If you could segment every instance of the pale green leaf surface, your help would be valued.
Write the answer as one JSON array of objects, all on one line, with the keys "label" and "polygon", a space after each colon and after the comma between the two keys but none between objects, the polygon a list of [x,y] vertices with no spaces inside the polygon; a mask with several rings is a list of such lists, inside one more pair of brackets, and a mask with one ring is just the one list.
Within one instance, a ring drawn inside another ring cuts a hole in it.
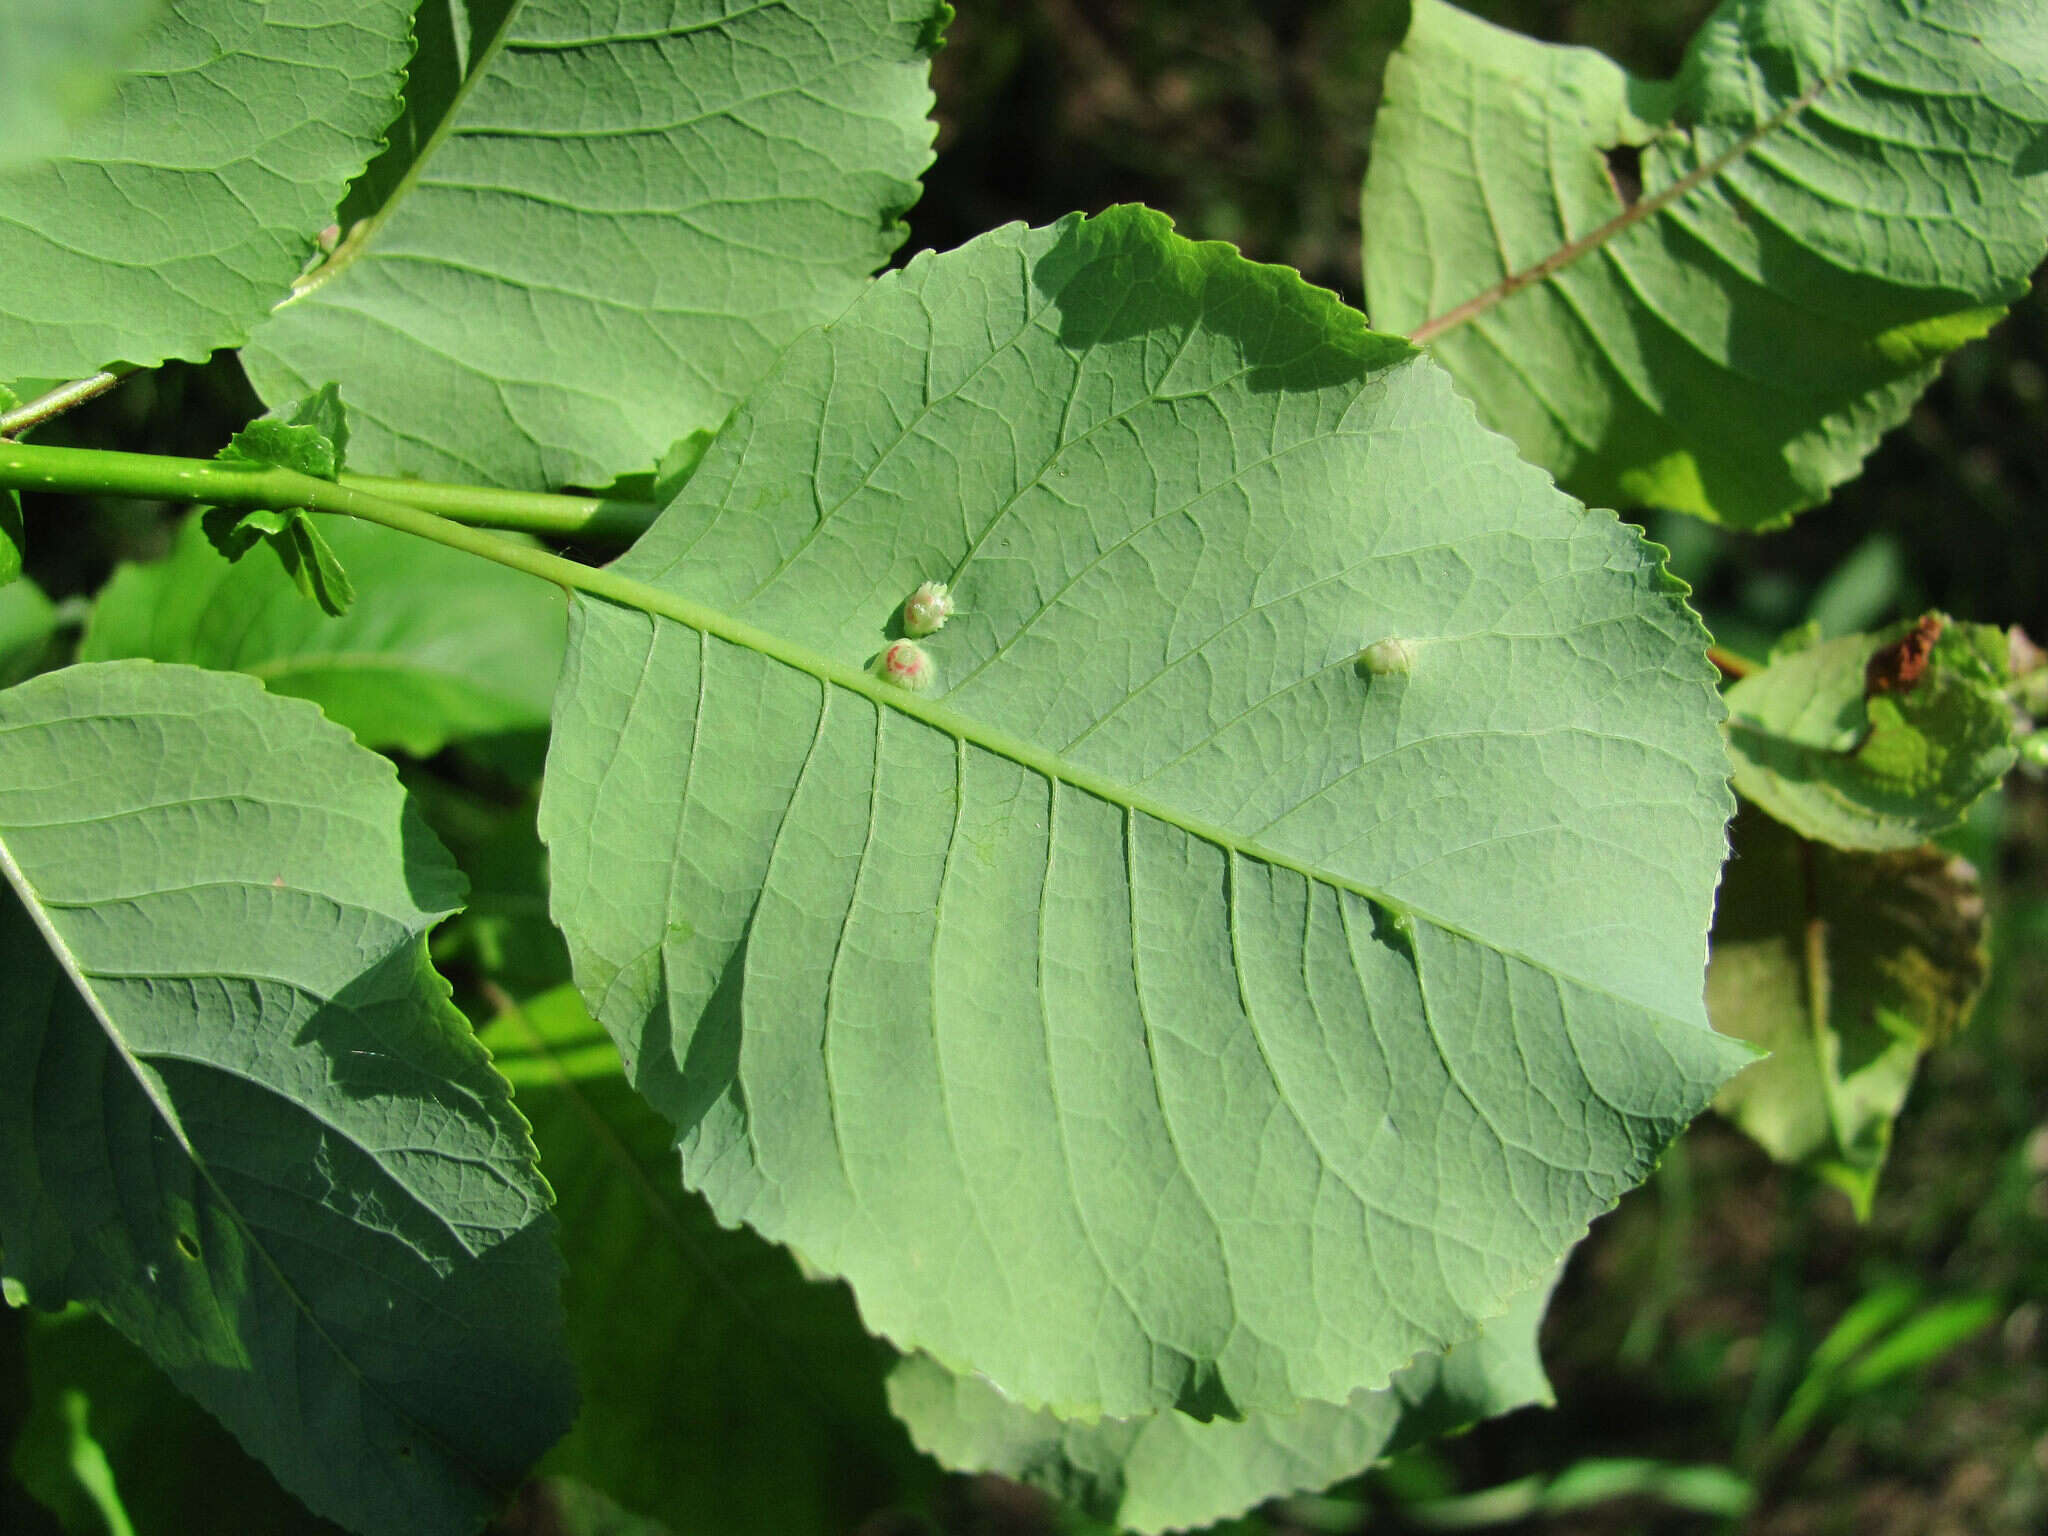
[{"label": "pale green leaf surface", "polygon": [[1537,1333],[1552,1286],[1547,1281],[1524,1293],[1476,1338],[1408,1365],[1382,1390],[1357,1392],[1346,1404],[1308,1403],[1288,1414],[1257,1413],[1242,1421],[1198,1421],[1172,1410],[1139,1419],[1074,1423],[1012,1403],[982,1379],[955,1377],[923,1355],[904,1360],[889,1377],[889,1402],[921,1448],[951,1470],[995,1472],[1027,1482],[1122,1530],[1149,1533],[1206,1526],[1288,1493],[1322,1488],[1358,1473],[1399,1447],[1525,1406],[1553,1401],[1537,1349]]},{"label": "pale green leaf surface", "polygon": [[114,89],[115,73],[135,55],[142,34],[164,8],[164,0],[12,0],[0,10],[0,172],[52,154],[62,146],[71,129],[105,102]]},{"label": "pale green leaf surface", "polygon": [[790,337],[839,313],[904,236],[896,217],[915,201],[932,140],[924,33],[936,0],[686,0],[531,0],[511,15],[495,52],[479,60],[444,129],[371,223],[358,227],[339,259],[261,331],[243,357],[260,394],[275,402],[332,376],[348,379],[358,470],[518,486],[604,485],[623,473],[651,469],[673,440],[717,423]]},{"label": "pale green leaf surface", "polygon": [[545,728],[564,643],[564,604],[557,589],[528,576],[416,538],[342,517],[325,519],[323,531],[358,586],[358,600],[343,618],[331,618],[306,600],[278,564],[264,556],[231,564],[213,548],[196,516],[186,519],[165,561],[120,567],[97,598],[81,650],[84,661],[136,657],[251,673],[274,692],[310,699],[370,747],[396,747],[423,757],[462,737]]},{"label": "pale green leaf surface", "polygon": [[[633,1080],[679,1127],[686,1177],[713,1205],[850,1281],[871,1329],[1063,1414],[1252,1411],[1379,1386],[1414,1355],[1465,1339],[1552,1264],[1736,1064],[1737,1049],[1703,1027],[1703,942],[1727,803],[1702,631],[1636,531],[1573,503],[1474,420],[1441,371],[1292,273],[1179,239],[1159,215],[1129,208],[1036,231],[1011,227],[882,279],[835,325],[799,341],[713,443],[695,477],[616,569],[669,591],[702,628],[578,602],[542,802],[556,912],[593,1011],[618,1037]],[[914,696],[864,671],[915,586],[947,580],[962,612],[927,641],[938,682]],[[1370,678],[1352,658],[1391,635],[1413,653],[1407,674]]]},{"label": "pale green leaf surface", "polygon": [[1985,910],[1975,873],[1966,862],[1930,845],[1879,853],[1844,852],[1808,843],[1753,807],[1744,807],[1733,826],[1733,853],[1719,896],[1707,982],[1707,1002],[1714,1026],[1770,1052],[1723,1086],[1715,1105],[1780,1162],[1809,1165],[1847,1192],[1860,1216],[1867,1217],[1893,1131],[1923,1054],[1961,1027],[1986,979]]},{"label": "pale green leaf surface", "polygon": [[[737,1536],[856,1530],[878,1506],[934,1479],[889,1415],[881,1384],[894,1354],[863,1331],[844,1286],[806,1280],[788,1255],[747,1232],[720,1227],[702,1200],[678,1184],[671,1129],[627,1084],[610,1038],[564,986],[494,1020],[482,1036],[529,1118],[561,1210],[571,1348],[585,1392],[578,1422],[541,1467],[591,1485],[633,1512],[658,1518],[676,1530]],[[679,1434],[679,1426],[726,1425],[720,1435]]]},{"label": "pale green leaf surface", "polygon": [[0,356],[9,375],[78,376],[118,361],[150,366],[170,356],[196,360],[241,340],[289,290],[350,180],[367,163],[399,105],[412,5],[405,0],[182,0],[151,32],[112,100],[68,137],[58,159],[0,175]]},{"label": "pale green leaf surface", "polygon": [[[1905,414],[1945,354],[1989,327],[2048,250],[2048,2],[2027,0],[1727,0],[1703,26],[1674,82],[1636,81],[1596,52],[1539,43],[1490,26],[1438,0],[1415,0],[1410,35],[1390,62],[1365,190],[1365,283],[1375,324],[1408,333],[1556,257],[1562,263],[1429,343],[1483,415],[1575,494],[1599,504],[1670,506],[1740,527],[1769,526],[1825,498]],[[1640,152],[1640,198],[1606,160],[1617,147]]]},{"label": "pale green leaf surface", "polygon": [[0,1237],[8,1282],[43,1307],[89,1301],[240,1437],[308,1507],[367,1533],[469,1532],[568,1423],[574,1399],[560,1342],[559,1257],[527,1127],[425,957],[425,931],[458,902],[461,877],[407,806],[392,769],[302,702],[272,697],[245,677],[133,662],[64,668],[0,694],[0,975],[7,978],[0,1056],[16,1067],[0,1078]]},{"label": "pale green leaf surface", "polygon": [[1893,692],[1871,691],[1866,673],[1875,655],[1905,643],[1916,623],[1906,621],[1874,634],[1846,636],[1774,656],[1770,665],[1737,681],[1726,693],[1735,789],[1802,835],[1840,848],[1873,851],[1914,847],[1955,824],[2011,767],[2015,759],[2011,711],[2001,691],[2006,678],[2007,635],[1992,625],[1945,623],[1915,684]]}]

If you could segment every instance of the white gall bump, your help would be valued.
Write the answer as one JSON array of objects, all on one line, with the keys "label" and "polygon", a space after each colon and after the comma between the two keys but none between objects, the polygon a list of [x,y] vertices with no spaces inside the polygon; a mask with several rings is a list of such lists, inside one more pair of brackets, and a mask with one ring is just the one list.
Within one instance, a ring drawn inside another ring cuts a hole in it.
[{"label": "white gall bump", "polygon": [[1391,637],[1377,641],[1363,649],[1358,656],[1358,667],[1371,676],[1404,675],[1410,671],[1414,657],[1413,648],[1405,641]]},{"label": "white gall bump", "polygon": [[915,640],[892,641],[877,657],[873,669],[876,675],[886,681],[914,692],[921,692],[929,688],[936,675],[936,668],[927,652]]},{"label": "white gall bump", "polygon": [[945,583],[926,581],[906,600],[902,615],[903,630],[910,637],[922,637],[938,631],[955,612],[955,604]]}]

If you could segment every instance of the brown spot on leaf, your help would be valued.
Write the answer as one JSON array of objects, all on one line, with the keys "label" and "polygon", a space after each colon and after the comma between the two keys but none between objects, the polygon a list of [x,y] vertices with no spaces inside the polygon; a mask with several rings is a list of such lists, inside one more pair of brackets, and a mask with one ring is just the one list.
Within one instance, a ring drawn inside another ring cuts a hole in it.
[{"label": "brown spot on leaf", "polygon": [[1945,620],[1939,613],[1929,613],[1919,620],[1913,630],[1898,640],[1879,649],[1866,665],[1866,696],[1909,692],[1917,685],[1925,671],[1932,648],[1943,631]]}]

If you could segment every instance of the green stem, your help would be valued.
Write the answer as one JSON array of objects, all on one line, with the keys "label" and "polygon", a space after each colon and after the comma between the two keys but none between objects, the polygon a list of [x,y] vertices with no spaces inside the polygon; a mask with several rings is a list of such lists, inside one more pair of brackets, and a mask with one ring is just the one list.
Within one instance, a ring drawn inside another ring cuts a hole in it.
[{"label": "green stem", "polygon": [[430,512],[459,523],[566,538],[630,542],[649,527],[659,509],[650,503],[618,499],[566,496],[342,473],[338,484]]},{"label": "green stem", "polygon": [[[322,480],[277,466],[56,447],[0,441],[0,488],[194,502],[245,508],[299,508],[354,517],[486,558],[563,587],[663,617],[791,665],[921,717],[944,716],[948,727],[955,725],[951,714],[876,679],[863,669],[814,656],[777,635],[652,585],[498,536],[352,485]],[[411,482],[385,482],[411,488]]]},{"label": "green stem", "polygon": [[[528,544],[514,542],[382,496],[280,467],[48,447],[0,441],[0,488],[189,501],[248,508],[299,508],[351,516],[481,556],[571,590],[666,619],[802,672],[1093,796],[1184,830],[1199,840],[1315,882],[1362,896],[1404,921],[1409,908],[1385,894],[1254,841],[1143,793],[1103,772],[1065,760],[1051,751],[877,677],[866,667],[827,657],[729,614],[610,570],[583,565]],[[1429,920],[1453,934],[1465,931],[1434,916]]]},{"label": "green stem", "polygon": [[0,438],[15,436],[109,391],[137,370],[132,364],[106,371],[60,385],[0,416]]},{"label": "green stem", "polygon": [[[598,498],[558,496],[489,488],[344,474],[338,484],[295,477],[289,494],[274,477],[290,473],[270,466],[24,444],[0,439],[0,486],[36,491],[123,496],[243,507],[308,506],[327,511],[348,510],[331,503],[339,489],[436,513],[441,520],[568,538],[629,542],[651,524],[657,509],[646,503]],[[308,499],[304,485],[318,486],[324,499]]]}]

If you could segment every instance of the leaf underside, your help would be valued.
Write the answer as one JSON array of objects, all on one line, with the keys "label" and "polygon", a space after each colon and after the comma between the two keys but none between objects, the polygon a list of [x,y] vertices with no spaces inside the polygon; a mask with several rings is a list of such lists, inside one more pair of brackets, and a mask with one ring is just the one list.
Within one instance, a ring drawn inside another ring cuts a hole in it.
[{"label": "leaf underside", "polygon": [[302,702],[272,698],[247,677],[128,661],[66,668],[0,694],[0,968],[12,990],[1,1020],[0,1229],[8,1280],[41,1307],[88,1300],[231,1429],[310,1507],[368,1533],[470,1532],[568,1422],[574,1402],[560,1341],[559,1258],[527,1128],[426,958],[425,932],[458,902],[461,877],[408,808],[391,769]]},{"label": "leaf underside", "polygon": [[1902,420],[1946,353],[1983,332],[2019,293],[2048,248],[2048,2],[2020,0],[1727,0],[1703,26],[1673,82],[1638,81],[1593,51],[1542,44],[1492,27],[1438,0],[1416,0],[1410,34],[1390,63],[1365,192],[1367,306],[1379,326],[1409,333],[1573,247],[1561,268],[1434,337],[1431,348],[1491,423],[1576,494],[1599,505],[1672,507],[1746,529],[1781,523],[1855,474],[1881,435]]},{"label": "leaf underside", "polygon": [[[671,592],[699,628],[600,603],[576,603],[542,806],[555,910],[592,1011],[615,1034],[634,1083],[678,1126],[685,1176],[714,1206],[850,1281],[870,1328],[1061,1414],[1246,1413],[1378,1387],[1414,1355],[1472,1336],[1631,1184],[1742,1055],[1705,1029],[1698,978],[1728,799],[1702,632],[1636,532],[1577,506],[1476,423],[1440,371],[1291,273],[1178,239],[1159,215],[1126,208],[1036,231],[1012,227],[884,278],[837,323],[798,342],[715,442],[694,479],[616,569]],[[945,579],[961,612],[927,642],[938,681],[913,696],[864,671],[914,588]],[[1410,671],[1373,677],[1352,658],[1389,635],[1405,640]]]},{"label": "leaf underside", "polygon": [[58,159],[0,174],[0,366],[10,378],[77,376],[119,361],[148,366],[170,357],[201,361],[215,349],[239,343],[287,292],[351,178],[362,170],[396,111],[409,47],[410,0],[185,0],[152,30],[112,98],[66,138]]},{"label": "leaf underside", "polygon": [[333,376],[348,380],[357,470],[518,486],[598,485],[653,466],[672,441],[718,422],[792,336],[839,313],[904,236],[897,217],[915,201],[932,140],[925,31],[933,0],[790,0],[780,3],[561,0],[515,10],[495,51],[481,55],[439,138],[331,270],[266,325],[243,355],[259,394],[276,403]]},{"label": "leaf underside", "polygon": [[1383,1390],[1358,1392],[1345,1404],[1308,1403],[1287,1414],[1258,1413],[1242,1421],[1199,1422],[1172,1410],[1138,1419],[1077,1424],[1012,1404],[983,1380],[951,1376],[926,1356],[907,1358],[889,1377],[890,1403],[920,1447],[949,1469],[993,1471],[1031,1483],[1120,1530],[1150,1533],[1207,1526],[1289,1492],[1329,1487],[1403,1447],[1521,1407],[1553,1401],[1537,1350],[1537,1334],[1552,1287],[1547,1281],[1524,1293],[1475,1340],[1408,1365]]}]

